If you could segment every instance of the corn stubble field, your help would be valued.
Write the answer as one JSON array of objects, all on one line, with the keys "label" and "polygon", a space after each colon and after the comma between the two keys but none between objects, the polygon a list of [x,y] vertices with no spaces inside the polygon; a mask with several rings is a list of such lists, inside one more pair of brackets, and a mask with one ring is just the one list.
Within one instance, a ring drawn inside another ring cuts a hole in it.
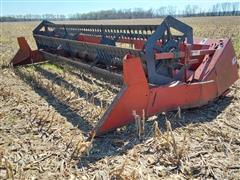
[{"label": "corn stubble field", "polygon": [[[120,87],[95,79],[92,75],[68,66],[63,67],[49,63],[33,66],[16,68],[6,67],[18,48],[16,37],[25,36],[33,49],[35,45],[32,35],[32,30],[40,22],[22,22],[20,23],[1,23],[1,45],[0,94],[0,179],[90,179],[183,179],[188,178],[239,179],[240,173],[240,81],[231,87],[231,93],[203,107],[195,109],[164,113],[145,121],[145,132],[140,141],[137,134],[135,125],[129,125],[95,139],[87,139],[87,134],[101,117],[109,104],[114,98]],[[240,17],[208,17],[206,18],[186,18],[180,19],[193,27],[195,37],[218,38],[231,37],[233,41],[238,60],[240,59]],[[84,21],[77,23],[120,24],[149,24],[160,23],[162,19],[120,20]]]}]

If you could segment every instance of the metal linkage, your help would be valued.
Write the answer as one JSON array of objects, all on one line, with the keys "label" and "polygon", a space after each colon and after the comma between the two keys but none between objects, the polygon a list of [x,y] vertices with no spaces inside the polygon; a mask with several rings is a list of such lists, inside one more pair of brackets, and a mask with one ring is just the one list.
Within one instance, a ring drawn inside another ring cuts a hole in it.
[{"label": "metal linkage", "polygon": [[[177,80],[181,80],[187,67],[185,66],[179,66],[179,64],[181,57],[175,57],[171,59],[163,59],[157,61],[155,54],[160,53],[171,52],[177,55],[180,49],[180,46],[184,46],[187,44],[193,44],[193,35],[191,27],[168,15],[160,25],[87,25],[55,24],[44,20],[33,32],[37,43],[38,49],[51,50],[62,50],[71,56],[92,61],[92,65],[99,64],[97,63],[103,64],[109,67],[110,66],[122,67],[122,59],[127,53],[141,58],[142,62],[145,62],[147,66],[148,79],[150,83],[160,85],[169,83]],[[136,49],[121,48],[116,46],[116,42],[133,44]],[[173,35],[172,29],[179,31],[180,35]],[[178,68],[176,72],[173,72]]]},{"label": "metal linkage", "polygon": [[[169,83],[177,79],[178,80],[183,76],[184,68],[186,67],[181,67],[181,68],[176,76],[172,78],[172,71],[181,59],[179,58],[174,58],[171,60],[166,60],[156,61],[155,54],[158,53],[169,52],[178,53],[181,44],[183,45],[187,43],[189,44],[193,44],[193,31],[191,27],[184,23],[170,16],[167,16],[162,23],[158,26],[156,30],[148,39],[146,43],[145,49],[145,53],[147,61],[148,77],[151,83],[160,85]],[[172,28],[178,31],[183,34],[176,36],[172,35],[171,28]]]}]

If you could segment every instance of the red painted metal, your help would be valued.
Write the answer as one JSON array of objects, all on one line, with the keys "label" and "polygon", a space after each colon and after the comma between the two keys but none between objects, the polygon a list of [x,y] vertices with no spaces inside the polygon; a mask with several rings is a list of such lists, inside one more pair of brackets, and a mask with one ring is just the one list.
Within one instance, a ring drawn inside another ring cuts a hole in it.
[{"label": "red painted metal", "polygon": [[[144,44],[146,41],[147,40],[137,39],[132,39],[120,38],[115,42],[121,43],[125,43],[134,45],[134,49],[143,49],[144,45]],[[101,40],[101,37],[92,36],[86,35],[79,35],[76,40],[79,41],[81,41],[91,43],[100,44]]]},{"label": "red painted metal", "polygon": [[[239,78],[238,71],[238,66],[236,56],[230,39],[226,39],[222,40],[196,40],[193,45],[181,44],[179,53],[177,55],[173,53],[155,53],[156,60],[166,59],[178,56],[182,65],[191,67],[185,69],[185,75],[181,81],[177,81],[173,83],[159,86],[150,85],[147,80],[147,72],[144,71],[144,65],[139,57],[132,57],[128,54],[123,61],[123,73],[124,85],[93,131],[94,134],[98,135],[130,123],[134,121],[132,113],[134,110],[138,114],[142,114],[143,109],[145,112],[145,116],[148,117],[160,112],[168,111],[176,109],[179,107],[184,108],[198,107],[204,105],[220,96],[225,95],[231,85]],[[18,38],[19,50],[11,62],[15,66],[34,63],[44,61],[44,59],[38,50],[32,51],[24,37]],[[78,40],[94,43],[100,43],[100,38],[89,36],[80,36]],[[130,42],[139,48],[143,48],[144,40],[134,40],[120,39],[119,42],[128,43]],[[176,69],[173,73],[177,73]]]},{"label": "red painted metal", "polygon": [[24,37],[19,37],[17,38],[19,46],[20,47],[18,51],[10,63],[14,66],[24,65],[29,64],[36,63],[44,61],[44,59],[41,55],[38,50],[36,50],[32,51],[30,47]]},{"label": "red painted metal", "polygon": [[121,90],[106,112],[102,118],[99,122],[95,129],[97,134],[103,133],[108,131],[122,126],[131,122],[133,119],[132,111],[134,110],[138,113],[141,113],[143,109],[146,109],[148,103],[150,92],[149,86],[142,66],[141,60],[138,58],[130,58],[127,56],[123,63],[124,79],[125,86]]},{"label": "red painted metal", "polygon": [[120,39],[116,42],[124,43],[133,44],[134,45],[134,49],[143,49],[144,45],[146,41],[147,40],[133,39],[135,40],[129,39]]},{"label": "red painted metal", "polygon": [[[170,52],[159,53],[155,53],[155,59],[158,60],[167,59],[171,60],[173,58],[184,58],[185,56],[185,52],[181,51],[180,52],[176,53],[178,54]],[[216,51],[214,50],[205,49],[203,50],[192,50],[190,53],[190,57],[192,58],[198,56],[208,55],[208,54],[210,55],[214,53]],[[192,46],[191,47],[192,49]]]},{"label": "red painted metal", "polygon": [[[224,94],[228,91],[229,87],[239,78],[238,71],[238,65],[231,41],[228,39],[224,39],[220,45],[218,40],[206,40],[205,45],[187,46],[185,55],[183,55],[185,63],[191,62],[198,63],[202,63],[193,71],[191,71],[192,76],[186,75],[189,79],[185,79],[187,83],[178,81],[173,84],[169,84],[161,86],[153,86],[148,84],[140,58],[126,56],[123,64],[124,86],[95,128],[93,132],[98,135],[128,124],[134,121],[133,111],[136,111],[140,115],[144,109],[146,117],[152,116],[157,113],[177,109],[178,107],[185,108],[199,107],[206,104]],[[201,51],[191,51],[192,47]],[[194,56],[200,59],[190,59]],[[191,72],[186,70],[186,74]]]},{"label": "red painted metal", "polygon": [[[218,95],[222,94],[239,78],[238,71],[239,66],[238,65],[236,55],[234,51],[234,49],[230,39],[224,39],[223,41],[222,39],[222,44],[215,52],[212,56],[207,59],[209,60],[204,61],[196,71],[195,74],[199,74],[200,72],[201,81],[213,80],[216,81],[218,90]],[[205,64],[204,68],[203,64]]]},{"label": "red painted metal", "polygon": [[76,40],[78,41],[82,41],[91,43],[100,44],[101,40],[101,37],[91,36],[83,35],[79,35]]}]

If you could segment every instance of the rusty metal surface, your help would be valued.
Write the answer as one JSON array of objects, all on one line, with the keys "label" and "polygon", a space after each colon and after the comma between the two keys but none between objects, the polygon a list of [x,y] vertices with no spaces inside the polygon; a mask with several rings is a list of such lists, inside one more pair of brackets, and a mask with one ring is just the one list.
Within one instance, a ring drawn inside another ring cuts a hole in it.
[{"label": "rusty metal surface", "polygon": [[44,61],[44,59],[41,55],[38,50],[32,51],[30,47],[24,37],[20,37],[16,40],[18,40],[19,47],[20,47],[18,51],[11,61],[10,64],[13,64],[11,65],[16,66],[30,64],[36,63]]}]

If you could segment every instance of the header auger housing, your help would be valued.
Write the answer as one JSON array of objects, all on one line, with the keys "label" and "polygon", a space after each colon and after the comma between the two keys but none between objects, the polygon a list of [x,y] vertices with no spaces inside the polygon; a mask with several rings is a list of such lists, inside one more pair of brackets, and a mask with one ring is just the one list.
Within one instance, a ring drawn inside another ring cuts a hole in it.
[{"label": "header auger housing", "polygon": [[[47,60],[59,61],[63,61],[80,68],[90,71],[100,77],[111,79],[120,84],[124,85],[93,131],[98,135],[109,131],[130,123],[135,120],[132,114],[133,110],[140,114],[144,110],[147,118],[157,113],[177,109],[178,107],[187,108],[198,107],[204,105],[226,93],[231,85],[238,79],[238,68],[237,59],[230,39],[221,39],[217,40],[207,39],[201,39],[197,40],[193,39],[193,31],[191,27],[168,15],[160,25],[87,25],[65,24],[56,24],[46,21],[39,24],[33,32],[38,49],[32,52],[24,37],[18,38],[20,49],[11,62],[13,66],[36,63]],[[132,48],[122,48],[123,44]]]}]

